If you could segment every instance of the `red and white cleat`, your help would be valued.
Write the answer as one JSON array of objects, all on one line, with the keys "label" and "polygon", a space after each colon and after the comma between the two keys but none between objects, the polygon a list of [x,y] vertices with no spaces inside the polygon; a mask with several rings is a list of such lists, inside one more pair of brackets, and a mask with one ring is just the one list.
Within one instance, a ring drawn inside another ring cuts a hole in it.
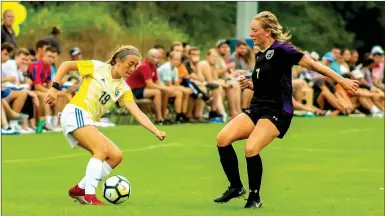
[{"label": "red and white cleat", "polygon": [[96,195],[94,194],[87,194],[84,196],[84,200],[85,204],[92,205],[104,205],[106,204],[97,199]]},{"label": "red and white cleat", "polygon": [[68,192],[69,196],[82,204],[86,204],[84,200],[85,193],[85,189],[81,189],[78,185],[75,185],[75,186],[71,188]]}]

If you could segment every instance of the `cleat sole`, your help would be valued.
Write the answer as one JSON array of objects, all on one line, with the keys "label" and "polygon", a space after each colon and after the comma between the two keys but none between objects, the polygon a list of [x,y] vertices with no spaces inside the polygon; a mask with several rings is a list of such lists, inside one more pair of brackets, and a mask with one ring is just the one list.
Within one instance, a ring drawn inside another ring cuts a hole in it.
[{"label": "cleat sole", "polygon": [[84,198],[84,196],[69,196],[74,199],[74,202],[79,202],[81,204],[86,204]]}]

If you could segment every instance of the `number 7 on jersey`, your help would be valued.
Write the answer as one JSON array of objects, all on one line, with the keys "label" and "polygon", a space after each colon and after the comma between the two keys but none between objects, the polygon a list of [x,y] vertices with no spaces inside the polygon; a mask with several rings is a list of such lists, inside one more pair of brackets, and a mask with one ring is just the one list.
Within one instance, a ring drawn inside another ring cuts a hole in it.
[{"label": "number 7 on jersey", "polygon": [[257,80],[259,77],[260,68],[259,68],[255,70],[255,72],[257,75]]}]

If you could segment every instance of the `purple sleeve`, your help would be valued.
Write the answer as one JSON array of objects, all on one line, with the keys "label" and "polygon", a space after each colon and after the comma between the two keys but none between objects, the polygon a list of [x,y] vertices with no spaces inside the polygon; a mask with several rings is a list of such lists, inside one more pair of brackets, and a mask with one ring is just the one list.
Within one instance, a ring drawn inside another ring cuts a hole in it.
[{"label": "purple sleeve", "polygon": [[288,44],[284,43],[282,46],[282,47],[284,54],[285,59],[287,59],[289,64],[292,65],[298,65],[298,64],[304,55],[304,54],[296,49],[292,46]]}]

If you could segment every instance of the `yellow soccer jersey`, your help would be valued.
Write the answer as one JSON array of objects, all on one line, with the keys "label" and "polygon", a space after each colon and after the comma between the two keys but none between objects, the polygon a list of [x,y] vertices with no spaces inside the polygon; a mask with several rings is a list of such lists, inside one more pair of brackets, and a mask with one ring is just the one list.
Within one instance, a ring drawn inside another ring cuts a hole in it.
[{"label": "yellow soccer jersey", "polygon": [[123,78],[119,79],[113,79],[111,73],[111,65],[99,61],[91,60],[86,61],[77,61],[77,67],[82,78],[82,82],[79,90],[74,97],[69,103],[76,105],[82,108],[86,111],[90,113],[94,121],[99,120],[102,115],[118,101],[121,102],[130,102],[135,101],[131,90]]}]

